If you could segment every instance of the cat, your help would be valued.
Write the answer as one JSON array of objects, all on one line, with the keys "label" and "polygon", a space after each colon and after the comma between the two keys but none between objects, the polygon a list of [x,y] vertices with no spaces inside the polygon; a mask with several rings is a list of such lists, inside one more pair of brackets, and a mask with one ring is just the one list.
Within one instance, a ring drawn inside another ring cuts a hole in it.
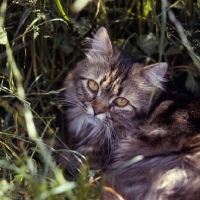
[{"label": "cat", "polygon": [[[164,84],[166,81],[167,63],[156,63],[145,66],[143,64],[132,62],[132,60],[124,56],[122,52],[113,46],[106,29],[102,26],[94,35],[94,39],[86,38],[84,43],[88,46],[85,52],[85,58],[79,62],[76,66],[67,76],[64,83],[65,88],[64,103],[67,107],[66,114],[69,138],[67,143],[69,148],[78,152],[82,155],[92,159],[91,168],[103,170],[108,163],[113,150],[117,141],[132,135],[134,130],[148,118],[152,109],[165,89]],[[75,155],[68,150],[55,155],[56,161],[67,169],[72,162],[75,167],[80,167],[80,163],[85,161],[77,154]],[[55,143],[54,149],[65,149],[66,147],[59,143]]]},{"label": "cat", "polygon": [[[69,139],[67,143],[70,149],[80,153],[73,154],[68,150],[55,156],[58,163],[69,169],[69,163],[78,168],[83,160],[80,154],[91,158],[92,162],[91,167],[95,169],[101,169],[106,174],[107,178],[106,186],[113,189],[126,200],[187,199],[200,199],[200,160],[199,156],[200,144],[199,134],[200,130],[200,105],[199,100],[195,100],[184,95],[173,92],[167,92],[166,81],[167,63],[157,63],[146,66],[126,58],[123,53],[113,46],[105,28],[101,27],[96,33],[93,39],[88,38],[84,41],[89,46],[85,54],[85,58],[77,64],[74,70],[69,73],[65,81],[65,103],[67,106],[66,114],[68,129]],[[102,200],[113,200],[118,198],[116,196],[108,192],[103,192]],[[55,144],[56,150],[63,147],[59,144]]]},{"label": "cat", "polygon": [[[134,132],[131,139],[129,138],[118,141],[117,147],[113,152],[110,161],[105,171],[107,175],[113,174],[107,181],[107,187],[111,187],[113,189],[126,200],[200,200],[200,103],[199,99],[194,99],[182,94],[172,93],[168,98],[160,103],[147,121],[137,129]],[[107,200],[112,200],[117,199],[116,195],[106,192],[103,195],[102,199]]]}]

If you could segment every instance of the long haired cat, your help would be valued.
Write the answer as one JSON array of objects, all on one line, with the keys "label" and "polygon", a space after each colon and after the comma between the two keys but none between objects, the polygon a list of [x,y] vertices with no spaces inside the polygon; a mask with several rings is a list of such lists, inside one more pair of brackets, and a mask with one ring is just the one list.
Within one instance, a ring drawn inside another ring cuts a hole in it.
[{"label": "long haired cat", "polygon": [[[118,142],[117,147],[112,154],[111,160],[105,172],[109,175],[113,172],[113,175],[108,179],[107,186],[112,188],[126,200],[200,200],[200,101],[187,97],[184,95],[172,94],[167,100],[160,103],[147,121],[136,130],[131,139],[129,138]],[[109,200],[117,199],[115,195],[107,192],[102,199]]]},{"label": "long haired cat", "polygon": [[[152,108],[164,89],[163,82],[165,82],[165,76],[167,69],[167,63],[158,63],[146,66],[138,63],[134,63],[129,59],[124,57],[123,54],[112,45],[106,29],[102,27],[96,33],[93,39],[88,38],[84,41],[89,46],[83,60],[78,63],[74,70],[69,73],[65,81],[65,103],[67,106],[66,116],[67,120],[69,139],[68,144],[70,148],[77,151],[83,155],[92,157],[92,167],[98,169],[104,168],[109,161],[110,156],[115,147],[115,142],[133,134],[133,130],[137,128],[140,124],[144,123]],[[65,166],[69,164],[64,158],[65,157],[76,166],[78,166],[77,160],[68,152],[64,152],[55,156],[58,162]],[[55,145],[56,150],[62,146]],[[154,90],[153,100],[151,95]]]}]

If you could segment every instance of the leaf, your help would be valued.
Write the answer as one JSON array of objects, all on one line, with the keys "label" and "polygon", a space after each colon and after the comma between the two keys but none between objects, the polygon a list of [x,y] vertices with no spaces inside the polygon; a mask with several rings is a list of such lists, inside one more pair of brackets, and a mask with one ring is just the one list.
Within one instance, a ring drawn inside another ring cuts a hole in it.
[{"label": "leaf", "polygon": [[178,48],[175,46],[170,46],[164,53],[165,56],[170,55],[180,54],[181,52],[180,48]]},{"label": "leaf", "polygon": [[148,16],[150,9],[151,11],[151,7],[150,0],[149,2],[148,0],[144,2],[143,9],[143,16],[146,18]]},{"label": "leaf", "polygon": [[149,33],[151,34],[140,36],[142,37],[139,37],[136,43],[145,53],[146,54],[149,56],[150,56],[154,53],[156,45],[157,42],[156,37],[153,33]]},{"label": "leaf", "polygon": [[200,94],[200,84],[197,80],[197,76],[196,73],[189,72],[187,78],[186,82],[185,83],[186,88],[191,91],[195,94],[199,96]]},{"label": "leaf", "polygon": [[122,39],[118,39],[118,40],[113,42],[113,44],[117,46],[120,50],[124,50],[122,51],[124,52],[128,55],[132,56],[136,56],[138,57],[142,55],[140,51],[134,46],[132,46],[130,42],[126,40]]},{"label": "leaf", "polygon": [[61,50],[67,55],[73,51],[74,49],[74,45],[73,47],[71,43],[73,40],[70,41],[67,37],[66,41],[65,39],[60,46]]},{"label": "leaf", "polygon": [[81,36],[84,36],[91,28],[91,24],[89,20],[85,19],[81,19],[80,21],[75,23],[74,25],[73,23],[73,30],[79,32],[77,33]]},{"label": "leaf", "polygon": [[7,41],[7,33],[3,27],[0,27],[0,44],[1,44],[5,45]]}]

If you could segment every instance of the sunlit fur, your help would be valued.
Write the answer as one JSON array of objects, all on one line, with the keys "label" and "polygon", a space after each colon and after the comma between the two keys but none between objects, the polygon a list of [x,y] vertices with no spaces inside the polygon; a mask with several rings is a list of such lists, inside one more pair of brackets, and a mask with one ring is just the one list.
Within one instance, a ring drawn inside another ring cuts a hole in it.
[{"label": "sunlit fur", "polygon": [[[150,108],[154,103],[164,89],[163,82],[167,81],[164,79],[167,69],[167,63],[158,63],[144,67],[142,64],[134,63],[129,59],[125,58],[122,53],[112,46],[109,37],[105,28],[100,28],[95,35],[93,39],[86,39],[85,43],[90,46],[85,53],[85,58],[77,64],[74,70],[69,73],[65,81],[65,103],[68,107],[66,112],[69,135],[75,138],[75,144],[73,148],[85,156],[91,154],[94,161],[94,168],[101,168],[105,166],[109,159],[111,152],[115,147],[115,141],[123,138],[128,135],[132,135],[132,130],[144,122],[149,113]],[[128,104],[125,106],[117,106],[115,102],[118,96],[128,99]],[[89,80],[94,80],[98,85],[98,91],[92,91],[88,86]],[[154,98],[150,100],[153,89],[155,89]]]}]

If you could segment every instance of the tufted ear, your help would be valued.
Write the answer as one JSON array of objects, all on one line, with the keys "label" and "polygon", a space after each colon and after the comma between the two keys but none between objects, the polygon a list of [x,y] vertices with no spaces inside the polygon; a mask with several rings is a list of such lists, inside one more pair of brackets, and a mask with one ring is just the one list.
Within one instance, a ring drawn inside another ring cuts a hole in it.
[{"label": "tufted ear", "polygon": [[150,65],[147,66],[142,69],[142,73],[145,78],[149,80],[149,82],[156,86],[157,87],[161,88],[163,91],[164,89],[162,82],[166,82],[166,78],[163,76],[165,76],[167,71],[168,65],[167,63],[161,62],[162,63],[157,63]]},{"label": "tufted ear", "polygon": [[97,34],[95,34],[93,39],[89,38],[86,38],[86,42],[92,43],[91,44],[91,49],[89,49],[89,52],[98,54],[110,56],[110,58],[113,54],[113,48],[108,34],[106,29],[103,27],[102,27],[95,33]]}]

